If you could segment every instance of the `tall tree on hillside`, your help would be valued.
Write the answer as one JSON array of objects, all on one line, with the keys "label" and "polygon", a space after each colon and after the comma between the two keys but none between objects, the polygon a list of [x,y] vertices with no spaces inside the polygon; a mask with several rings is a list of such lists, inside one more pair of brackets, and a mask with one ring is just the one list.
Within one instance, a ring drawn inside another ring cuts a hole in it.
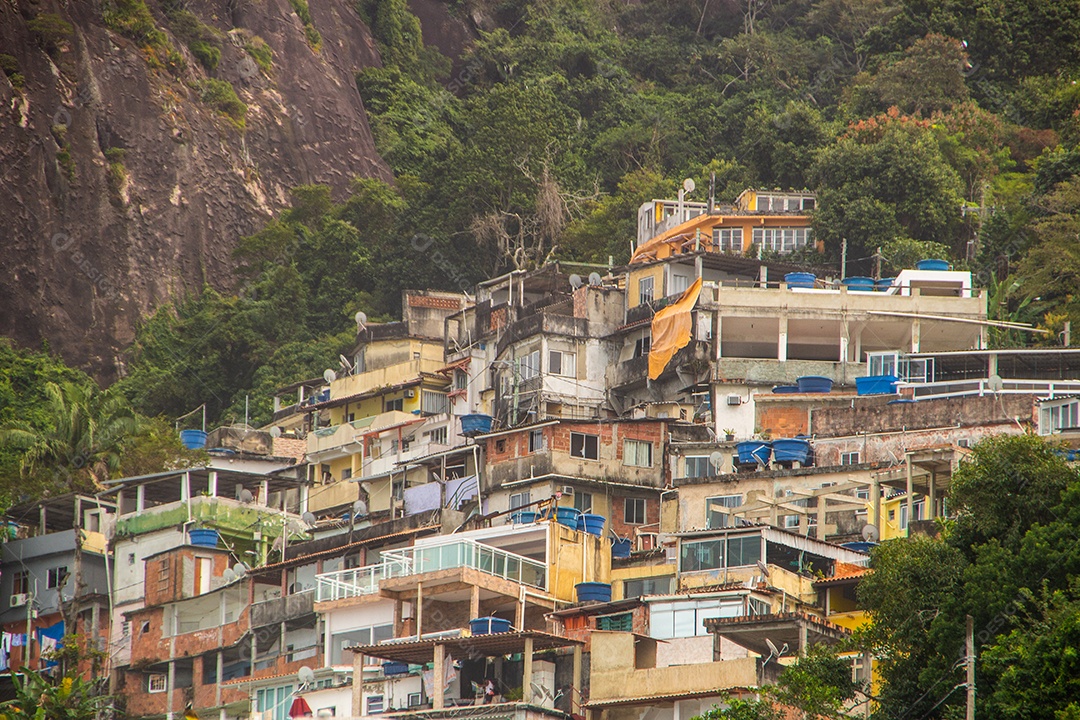
[{"label": "tall tree on hillside", "polygon": [[99,392],[95,387],[67,382],[61,384],[50,382],[44,386],[44,404],[53,424],[42,429],[20,419],[9,421],[0,431],[0,444],[22,451],[21,471],[30,484],[28,488],[51,492],[81,491],[92,492],[99,490],[111,471],[119,469],[122,441],[137,429],[137,420],[129,404],[119,393],[111,390]]}]

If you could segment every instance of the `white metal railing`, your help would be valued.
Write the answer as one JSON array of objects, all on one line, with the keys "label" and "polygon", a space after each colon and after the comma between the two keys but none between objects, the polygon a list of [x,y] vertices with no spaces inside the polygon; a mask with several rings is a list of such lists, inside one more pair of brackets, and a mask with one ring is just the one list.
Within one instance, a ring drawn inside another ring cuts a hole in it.
[{"label": "white metal railing", "polygon": [[319,574],[316,578],[316,602],[325,602],[373,594],[379,591],[379,583],[384,579],[450,569],[467,567],[524,585],[546,590],[547,564],[517,554],[482,544],[470,539],[454,539],[445,542],[382,552],[383,562],[354,569]]},{"label": "white metal railing", "polygon": [[970,396],[981,396],[997,394],[1025,394],[1051,398],[1059,396],[1080,393],[1080,381],[1044,380],[1002,380],[999,387],[996,378],[993,382],[988,378],[942,381],[926,383],[902,383],[899,387],[902,394],[910,394],[911,399],[920,400],[949,397]]}]

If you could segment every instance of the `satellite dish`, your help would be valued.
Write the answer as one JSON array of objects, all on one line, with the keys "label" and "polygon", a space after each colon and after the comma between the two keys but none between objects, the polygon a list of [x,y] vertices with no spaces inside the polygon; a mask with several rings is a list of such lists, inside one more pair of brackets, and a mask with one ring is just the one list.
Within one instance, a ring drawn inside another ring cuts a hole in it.
[{"label": "satellite dish", "polygon": [[341,367],[347,371],[351,371],[352,366],[347,357],[342,354],[339,354],[339,360]]},{"label": "satellite dish", "polygon": [[358,500],[354,502],[352,507],[354,516],[360,516],[362,517],[368,515],[368,508],[366,502],[362,500]]},{"label": "satellite dish", "polygon": [[780,655],[780,651],[773,642],[769,639],[765,637],[765,641],[770,651],[774,656],[779,657]]},{"label": "satellite dish", "polygon": [[246,574],[248,569],[246,565],[242,562],[238,562],[231,568],[236,577],[242,577]]},{"label": "satellite dish", "polygon": [[254,499],[254,497],[250,490],[245,488],[241,490],[238,496],[239,501],[246,504],[251,503]]},{"label": "satellite dish", "polygon": [[769,577],[770,573],[767,565],[763,561],[759,560],[755,562],[757,566],[765,577]]},{"label": "satellite dish", "polygon": [[309,526],[314,526],[317,522],[317,518],[314,513],[308,511],[302,514],[302,519],[305,524]]},{"label": "satellite dish", "polygon": [[989,377],[987,385],[990,392],[999,393],[1003,390],[1003,381],[1000,375],[994,374]]},{"label": "satellite dish", "polygon": [[315,681],[315,674],[313,669],[307,666],[301,666],[298,671],[298,679],[303,684],[309,684]]},{"label": "satellite dish", "polygon": [[283,551],[284,547],[284,536],[280,536],[275,538],[272,544],[272,549],[276,551]]},{"label": "satellite dish", "polygon": [[277,426],[273,426],[269,431],[270,436],[273,438],[279,438],[282,434],[281,428]]},{"label": "satellite dish", "polygon": [[226,568],[223,573],[222,577],[226,583],[230,583],[237,579],[235,571],[231,568]]},{"label": "satellite dish", "polygon": [[696,188],[696,184],[692,178],[688,178],[683,181],[682,186],[686,193],[692,193]]},{"label": "satellite dish", "polygon": [[880,538],[880,532],[877,526],[872,524],[866,524],[861,531],[861,535],[864,541],[871,542],[877,542]]},{"label": "satellite dish", "polygon": [[367,320],[366,314],[362,311],[359,311],[355,314],[354,318],[358,327],[362,327],[366,324]]},{"label": "satellite dish", "polygon": [[337,375],[335,371],[329,368],[324,371],[323,376],[324,380],[328,383],[332,383],[337,379]]},{"label": "satellite dish", "polygon": [[576,290],[576,289],[580,288],[583,284],[582,278],[576,274],[572,274],[569,278],[569,282],[572,288]]},{"label": "satellite dish", "polygon": [[595,287],[601,285],[602,279],[598,272],[592,272],[589,276],[589,285]]},{"label": "satellite dish", "polygon": [[710,454],[709,459],[715,469],[719,470],[722,465],[724,460],[724,454],[719,451],[715,451]]}]

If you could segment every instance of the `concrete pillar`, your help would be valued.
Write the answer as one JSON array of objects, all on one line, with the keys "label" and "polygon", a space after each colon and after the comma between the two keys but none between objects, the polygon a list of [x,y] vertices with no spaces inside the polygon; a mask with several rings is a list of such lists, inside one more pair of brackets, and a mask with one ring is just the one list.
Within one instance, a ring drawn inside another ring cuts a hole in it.
[{"label": "concrete pillar", "polygon": [[145,486],[140,484],[136,489],[136,508],[137,512],[142,512],[146,509],[145,502]]},{"label": "concrete pillar", "polygon": [[[434,649],[433,690],[434,694],[433,698],[432,709],[439,710],[445,708],[445,646],[442,644],[435,644]],[[530,661],[526,658],[526,667],[529,667]]]},{"label": "concrete pillar", "polygon": [[470,619],[474,619],[480,617],[480,591],[479,586],[473,585],[471,589],[470,606]]},{"label": "concrete pillar", "polygon": [[[841,329],[839,351],[839,362],[844,363],[849,362],[849,354],[850,332],[849,323],[846,317],[841,323]],[[845,377],[846,379],[846,370]]]},{"label": "concrete pillar", "polygon": [[415,605],[415,620],[417,639],[421,638],[422,634],[423,582],[417,582],[417,597]]},{"label": "concrete pillar", "polygon": [[907,519],[908,523],[907,532],[909,538],[911,534],[911,526],[913,519],[913,482],[911,458],[909,453],[906,457],[906,497]]},{"label": "concrete pillar", "polygon": [[260,497],[259,504],[266,506],[269,504],[268,496],[269,494],[269,480],[263,480],[260,484]]},{"label": "concrete pillar", "polygon": [[167,674],[167,705],[166,720],[173,720],[174,716],[173,708],[174,706],[175,679],[175,661],[170,661],[168,665]]},{"label": "concrete pillar", "polygon": [[533,668],[534,641],[532,637],[525,638],[525,645],[523,657],[523,681],[522,685],[523,691],[523,698],[531,698],[531,690],[530,683],[532,682]]},{"label": "concrete pillar", "polygon": [[364,715],[363,700],[363,655],[354,653],[353,658],[352,708],[351,717],[360,717]]},{"label": "concrete pillar", "polygon": [[875,523],[879,529],[883,534],[884,528],[881,516],[881,490],[879,478],[875,476],[872,480],[871,489],[871,502],[873,506],[874,525]]},{"label": "concrete pillar", "polygon": [[853,362],[859,363],[862,362],[862,327],[861,324],[856,331],[854,339],[854,355]]},{"label": "concrete pillar", "polygon": [[799,634],[798,647],[799,657],[801,658],[806,656],[808,641],[808,632],[807,627],[804,621],[799,621]]},{"label": "concrete pillar", "polygon": [[[403,622],[402,618],[403,612],[403,602],[399,599],[395,599],[393,607],[393,617],[394,637],[402,637],[402,626]],[[332,613],[326,613],[325,615],[328,619]]]},{"label": "concrete pillar", "polygon": [[779,318],[778,348],[777,355],[777,359],[781,361],[787,361],[788,331],[788,318],[784,315]]},{"label": "concrete pillar", "polygon": [[921,324],[921,320],[917,318],[912,320],[911,327],[911,339],[910,352],[915,353],[920,352]]},{"label": "concrete pillar", "polygon": [[185,502],[191,499],[191,483],[190,485],[191,477],[190,472],[185,472],[182,477],[180,499]]},{"label": "concrete pillar", "polygon": [[987,361],[988,359],[987,376],[988,378],[998,374],[998,355],[994,352],[993,354],[988,355]]},{"label": "concrete pillar", "polygon": [[209,496],[213,497],[217,495],[218,472],[215,470],[210,470],[208,473],[208,492]]},{"label": "concrete pillar", "polygon": [[[221,686],[223,671],[223,653],[220,651],[216,653],[215,663],[216,662],[215,700],[215,705],[221,705]],[[224,708],[222,710],[224,713]]]},{"label": "concrete pillar", "polygon": [[[580,706],[582,695],[582,646],[574,645],[573,653],[572,688],[570,696],[570,709],[572,714],[574,710],[575,701],[578,705],[577,709],[580,714]],[[575,699],[575,693],[577,694]]]},{"label": "concrete pillar", "polygon": [[713,320],[713,355],[715,360],[719,360],[722,356],[722,321],[721,312],[719,306],[714,313]]},{"label": "concrete pillar", "polygon": [[932,519],[937,517],[936,504],[936,472],[931,471],[929,478],[929,493],[927,501],[928,511],[928,515],[927,519]]}]

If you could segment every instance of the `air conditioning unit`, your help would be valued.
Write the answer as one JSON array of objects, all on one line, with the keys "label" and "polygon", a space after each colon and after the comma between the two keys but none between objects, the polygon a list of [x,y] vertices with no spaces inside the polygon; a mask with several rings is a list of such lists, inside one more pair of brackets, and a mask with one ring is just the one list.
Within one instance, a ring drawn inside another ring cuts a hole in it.
[{"label": "air conditioning unit", "polygon": [[416,391],[412,389],[409,389],[405,390],[404,395],[407,398],[414,398],[416,393]]},{"label": "air conditioning unit", "polygon": [[574,490],[573,486],[562,486],[560,491],[563,496],[574,496]]},{"label": "air conditioning unit", "polygon": [[726,401],[727,406],[738,406],[742,404],[742,396],[735,394],[728,394]]},{"label": "air conditioning unit", "polygon": [[25,606],[27,604],[29,597],[27,593],[17,593],[10,596],[9,607],[13,608]]}]

